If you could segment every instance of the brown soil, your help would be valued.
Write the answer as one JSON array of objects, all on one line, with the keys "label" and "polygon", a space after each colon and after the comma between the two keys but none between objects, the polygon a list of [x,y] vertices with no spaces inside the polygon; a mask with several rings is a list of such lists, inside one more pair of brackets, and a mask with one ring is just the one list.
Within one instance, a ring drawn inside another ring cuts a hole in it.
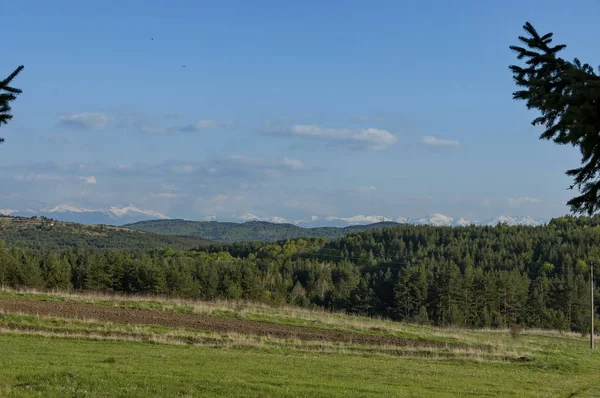
[{"label": "brown soil", "polygon": [[385,336],[339,331],[246,320],[223,318],[215,318],[203,315],[174,313],[139,309],[132,309],[67,302],[54,302],[36,301],[2,298],[0,302],[0,311],[67,318],[95,320],[138,325],[155,325],[169,327],[193,329],[218,332],[230,332],[288,339],[340,342],[375,345],[407,346],[424,347],[458,347],[454,344],[450,344],[397,338]]}]

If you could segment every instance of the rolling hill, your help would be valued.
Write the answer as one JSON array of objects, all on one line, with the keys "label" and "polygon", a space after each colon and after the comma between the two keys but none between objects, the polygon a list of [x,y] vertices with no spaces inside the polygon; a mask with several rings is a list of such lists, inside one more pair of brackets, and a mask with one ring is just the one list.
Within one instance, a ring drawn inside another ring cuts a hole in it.
[{"label": "rolling hill", "polygon": [[242,223],[207,221],[190,221],[175,219],[177,220],[159,220],[143,221],[125,225],[124,227],[141,231],[164,235],[198,237],[213,241],[224,242],[249,241],[274,241],[304,237],[323,237],[331,240],[343,237],[353,232],[375,229],[399,225],[394,222],[383,222],[366,225],[355,225],[342,228],[335,227],[304,228],[291,224],[278,224],[261,221],[253,221]]},{"label": "rolling hill", "polygon": [[46,218],[34,217],[30,218],[20,217],[0,216],[0,238],[8,247],[20,247],[38,250],[87,249],[94,248],[124,250],[128,251],[137,250],[148,250],[156,248],[172,248],[178,250],[186,250],[209,243],[207,240],[195,237],[162,236],[157,234],[132,229],[103,225],[85,225],[76,223],[56,221]]}]

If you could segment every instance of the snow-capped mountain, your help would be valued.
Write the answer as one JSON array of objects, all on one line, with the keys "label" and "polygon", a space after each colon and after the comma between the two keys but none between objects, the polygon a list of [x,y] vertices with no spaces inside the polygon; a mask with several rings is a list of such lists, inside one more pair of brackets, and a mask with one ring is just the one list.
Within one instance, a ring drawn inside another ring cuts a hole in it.
[{"label": "snow-capped mountain", "polygon": [[535,219],[531,217],[527,216],[523,217],[514,217],[500,216],[496,218],[491,219],[478,223],[480,225],[495,225],[500,224],[515,225],[536,226],[545,224],[548,221],[544,219]]},{"label": "snow-capped mountain", "polygon": [[341,226],[362,225],[366,225],[371,224],[388,221],[393,221],[393,219],[378,215],[365,216],[367,215],[357,215],[350,217],[345,218],[343,217],[336,217],[330,216],[326,218],[326,221],[330,223],[332,227],[333,226]]},{"label": "snow-capped mountain", "polygon": [[[201,220],[208,221],[218,221],[239,222],[259,221],[280,224],[290,223],[305,228],[328,227],[345,227],[359,225],[366,225],[383,222],[392,222],[404,224],[442,226],[495,225],[502,223],[509,225],[539,226],[548,222],[544,219],[537,219],[527,216],[501,216],[480,221],[470,220],[463,217],[455,218],[438,213],[419,218],[398,217],[394,218],[378,215],[358,215],[345,217],[341,216],[312,216],[294,221],[278,216],[267,216],[261,217],[251,213],[247,212],[237,215],[233,215],[227,218],[223,218],[215,216],[206,216]],[[78,207],[65,204],[46,209],[18,211],[13,209],[0,209],[0,214],[29,217],[36,215],[49,217],[60,220],[88,224],[97,224],[120,225],[141,221],[159,219],[171,219],[168,215],[152,210],[139,208],[133,205],[122,207],[114,206],[103,209],[97,209]]]},{"label": "snow-capped mountain", "polygon": [[114,206],[104,209],[95,209],[83,208],[67,205],[60,205],[52,208],[37,211],[29,210],[25,212],[14,212],[10,215],[29,217],[35,215],[44,216],[63,221],[87,224],[95,224],[122,225],[139,221],[153,219],[169,219],[170,217],[158,212],[152,210],[142,209],[132,205],[121,207]]},{"label": "snow-capped mountain", "polygon": [[420,218],[414,221],[414,224],[422,225],[445,226],[450,226],[455,225],[454,219],[451,217],[443,215],[438,213],[433,214],[423,218]]},{"label": "snow-capped mountain", "polygon": [[481,221],[470,220],[463,217],[456,218],[437,213],[425,217],[414,219],[406,217],[398,217],[394,219],[378,215],[370,216],[360,215],[349,217],[333,217],[333,216],[322,218],[316,216],[306,219],[295,221],[294,224],[305,228],[330,226],[331,227],[345,227],[355,225],[366,225],[381,222],[395,222],[399,224],[427,225],[438,226],[458,226],[481,225],[488,225],[492,226],[503,223],[510,225],[517,225],[536,226],[545,224],[548,221],[544,219],[536,219],[527,216],[523,217],[515,217],[501,216]]},{"label": "snow-capped mountain", "polygon": [[258,221],[271,222],[269,223],[281,224],[290,223],[288,220],[282,217],[275,216],[269,217],[259,217],[251,213],[247,212],[240,215],[235,215],[231,216],[230,220],[226,220],[228,221],[239,222]]},{"label": "snow-capped mountain", "polygon": [[294,221],[293,224],[305,228],[311,228],[320,226],[327,220],[323,220],[319,217],[314,215],[309,218],[302,219]]}]

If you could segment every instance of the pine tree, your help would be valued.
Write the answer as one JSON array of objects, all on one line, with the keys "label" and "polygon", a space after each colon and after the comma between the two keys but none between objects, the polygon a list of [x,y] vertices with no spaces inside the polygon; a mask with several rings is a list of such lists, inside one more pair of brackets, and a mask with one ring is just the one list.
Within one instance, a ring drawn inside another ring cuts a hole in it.
[{"label": "pine tree", "polygon": [[[22,92],[22,90],[11,87],[10,84],[15,77],[19,74],[24,67],[21,65],[12,73],[5,79],[0,82],[0,126],[7,124],[9,120],[13,118],[11,111],[10,103],[16,99],[16,96]],[[0,142],[4,142],[4,139],[0,137]]]},{"label": "pine tree", "polygon": [[401,320],[412,321],[420,317],[420,311],[424,304],[427,297],[427,283],[425,271],[423,267],[409,266],[402,269],[399,274],[397,282],[394,289],[394,295],[396,306],[396,311]]},{"label": "pine tree", "polygon": [[568,204],[574,212],[591,214],[600,209],[600,181],[596,178],[600,170],[600,78],[589,64],[583,64],[576,58],[571,62],[556,55],[567,46],[563,45],[550,46],[553,34],[549,32],[541,37],[528,21],[523,27],[530,37],[519,36],[519,40],[526,46],[509,46],[516,53],[519,60],[526,59],[526,65],[522,67],[517,65],[510,66],[515,82],[522,89],[513,93],[513,99],[526,101],[527,109],[537,109],[542,115],[532,120],[532,125],[542,125],[547,129],[541,134],[540,139],[551,140],[558,144],[570,144],[578,147],[581,153],[581,167],[566,171],[567,175],[574,177],[574,183],[570,188],[577,187],[582,195],[571,199]]}]

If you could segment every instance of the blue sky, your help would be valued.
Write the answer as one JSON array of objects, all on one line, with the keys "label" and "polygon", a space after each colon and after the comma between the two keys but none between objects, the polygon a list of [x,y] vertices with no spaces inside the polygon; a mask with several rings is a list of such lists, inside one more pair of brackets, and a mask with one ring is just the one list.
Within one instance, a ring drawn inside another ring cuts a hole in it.
[{"label": "blue sky", "polygon": [[25,91],[13,105],[15,120],[0,130],[6,141],[0,148],[0,209],[35,210],[61,205],[92,209],[130,205],[184,219],[226,219],[249,212],[263,218],[278,216],[292,221],[308,217],[370,215],[419,217],[435,212],[475,220],[504,215],[550,217],[565,214],[570,180],[563,171],[578,165],[578,151],[538,140],[540,130],[529,125],[535,115],[510,97],[515,89],[508,66],[516,60],[507,46],[514,44],[524,22],[531,21],[540,32],[554,31],[556,41],[569,45],[563,56],[598,64],[596,23],[600,2],[589,0],[573,3],[554,1],[300,1],[130,1],[108,2],[3,0],[0,5],[3,27],[12,34],[3,44],[0,73],[6,75],[21,63],[26,67],[14,84]]}]

